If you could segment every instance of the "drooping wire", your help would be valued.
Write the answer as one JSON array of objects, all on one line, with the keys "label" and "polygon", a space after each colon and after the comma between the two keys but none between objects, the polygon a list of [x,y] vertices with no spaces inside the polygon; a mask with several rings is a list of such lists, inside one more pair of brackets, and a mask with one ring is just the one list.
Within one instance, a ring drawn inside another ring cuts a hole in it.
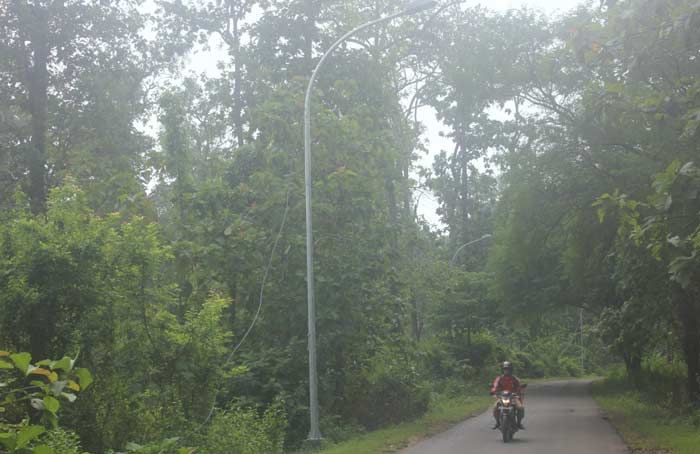
[{"label": "drooping wire", "polygon": [[[260,315],[263,304],[264,290],[265,286],[272,264],[273,259],[279,242],[283,233],[290,207],[290,191],[289,187],[286,192],[285,201],[285,207],[281,223],[271,250],[267,265],[265,269],[261,283],[259,295],[259,300],[256,312],[249,326],[241,339],[227,357],[223,366],[225,368],[230,364],[234,356],[248,336],[255,325]],[[198,431],[209,422],[215,410],[217,397],[219,392],[219,388],[217,388],[214,394],[213,401],[206,418],[198,428]]]}]

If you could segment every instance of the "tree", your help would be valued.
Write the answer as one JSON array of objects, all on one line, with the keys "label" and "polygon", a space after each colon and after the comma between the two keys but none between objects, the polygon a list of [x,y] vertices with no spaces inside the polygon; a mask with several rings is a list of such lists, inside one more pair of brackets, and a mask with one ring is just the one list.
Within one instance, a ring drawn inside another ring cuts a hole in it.
[{"label": "tree", "polygon": [[2,28],[0,82],[8,91],[3,90],[3,101],[9,115],[2,115],[0,129],[12,138],[4,150],[13,165],[9,170],[12,182],[26,184],[32,213],[44,213],[48,190],[61,181],[69,173],[95,188],[95,202],[105,211],[112,211],[122,195],[130,196],[139,191],[141,163],[146,142],[135,123],[143,109],[141,83],[153,70],[157,60],[152,58],[141,34],[146,18],[138,13],[135,5],[125,1],[113,2],[108,5],[90,0],[39,0],[28,2],[13,0],[0,5],[0,23]]}]

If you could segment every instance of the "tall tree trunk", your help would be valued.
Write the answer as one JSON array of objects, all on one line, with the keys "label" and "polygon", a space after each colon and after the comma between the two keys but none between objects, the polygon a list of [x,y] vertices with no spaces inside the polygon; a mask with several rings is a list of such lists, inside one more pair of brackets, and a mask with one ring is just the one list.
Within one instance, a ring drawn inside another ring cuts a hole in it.
[{"label": "tall tree trunk", "polygon": [[242,115],[243,105],[241,97],[241,87],[243,79],[241,74],[242,70],[242,66],[240,63],[240,37],[239,16],[236,12],[233,18],[233,25],[234,67],[234,103],[233,110],[235,134],[237,139],[237,143],[239,147],[244,145],[245,140],[244,136],[243,121]]},{"label": "tall tree trunk", "polygon": [[[412,205],[412,191],[404,186],[402,195],[403,201],[403,213],[402,226],[410,226],[406,232],[409,237],[407,242],[408,254],[416,262],[421,259],[418,255],[417,244],[418,235],[414,212]],[[419,302],[414,291],[412,289],[410,299],[411,311],[411,322],[413,339],[417,342],[421,340],[423,325]],[[402,181],[410,181],[410,169],[412,148],[409,148],[401,163],[401,177]]]},{"label": "tall tree trunk", "polygon": [[641,382],[642,364],[642,356],[638,353],[634,352],[629,355],[626,362],[628,374],[632,379],[635,384],[639,384]]},{"label": "tall tree trunk", "polygon": [[240,22],[244,19],[245,15],[244,6],[233,0],[228,0],[226,4],[226,24],[225,29],[220,31],[222,38],[229,47],[228,51],[233,63],[233,77],[234,81],[233,92],[233,102],[231,115],[234,129],[234,134],[238,146],[242,146],[245,141],[243,122],[243,103],[241,96],[243,79],[242,72],[242,66],[240,60],[240,37],[241,33],[240,28]]},{"label": "tall tree trunk", "polygon": [[38,6],[33,9],[35,24],[30,31],[32,59],[27,68],[29,108],[32,136],[28,162],[30,185],[29,192],[31,209],[34,214],[39,214],[45,212],[47,189],[47,138],[48,106],[48,72],[47,68],[49,52],[47,13],[46,9]]}]

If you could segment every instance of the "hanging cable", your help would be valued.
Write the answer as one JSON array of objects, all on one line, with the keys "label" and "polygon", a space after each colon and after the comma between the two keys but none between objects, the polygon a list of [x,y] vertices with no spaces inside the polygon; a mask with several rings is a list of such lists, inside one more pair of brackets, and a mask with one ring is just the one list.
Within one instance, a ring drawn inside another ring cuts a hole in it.
[{"label": "hanging cable", "polygon": [[[281,223],[270,254],[267,265],[265,269],[261,283],[259,295],[259,300],[256,312],[248,328],[238,343],[227,357],[223,365],[224,369],[230,364],[234,356],[248,336],[255,325],[260,315],[263,304],[264,289],[272,264],[276,249],[281,238],[286,222],[290,206],[289,203],[291,190],[288,188],[286,192],[285,201],[285,207]],[[197,430],[198,431],[209,422],[216,408],[216,400],[218,396],[219,388],[217,388],[214,394],[213,401],[207,416]]]}]

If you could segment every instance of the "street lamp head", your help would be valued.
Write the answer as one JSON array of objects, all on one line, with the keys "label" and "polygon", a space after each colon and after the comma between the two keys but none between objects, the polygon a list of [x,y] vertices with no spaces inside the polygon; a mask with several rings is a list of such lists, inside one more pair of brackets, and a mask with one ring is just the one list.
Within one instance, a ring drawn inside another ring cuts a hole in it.
[{"label": "street lamp head", "polygon": [[409,14],[413,14],[433,7],[437,4],[435,0],[413,0],[408,3],[404,9],[404,13]]}]

